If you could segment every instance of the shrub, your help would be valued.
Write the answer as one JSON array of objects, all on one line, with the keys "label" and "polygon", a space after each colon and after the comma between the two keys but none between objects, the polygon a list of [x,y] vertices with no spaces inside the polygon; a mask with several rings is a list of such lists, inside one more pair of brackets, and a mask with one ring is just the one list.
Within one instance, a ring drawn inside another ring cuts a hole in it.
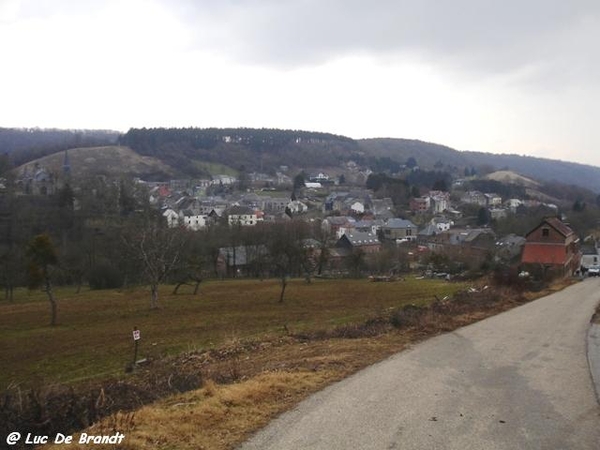
[{"label": "shrub", "polygon": [[392,325],[396,328],[402,328],[414,326],[418,325],[422,317],[427,310],[428,309],[412,305],[407,305],[393,312],[390,321]]}]

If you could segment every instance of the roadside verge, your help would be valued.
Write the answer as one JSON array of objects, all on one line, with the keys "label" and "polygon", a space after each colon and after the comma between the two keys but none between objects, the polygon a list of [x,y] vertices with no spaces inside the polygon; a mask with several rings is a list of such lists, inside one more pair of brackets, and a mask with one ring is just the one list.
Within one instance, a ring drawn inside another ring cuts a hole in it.
[{"label": "roadside verge", "polygon": [[598,402],[600,403],[600,305],[599,305],[591,321],[587,336],[587,352],[588,362],[595,391]]}]

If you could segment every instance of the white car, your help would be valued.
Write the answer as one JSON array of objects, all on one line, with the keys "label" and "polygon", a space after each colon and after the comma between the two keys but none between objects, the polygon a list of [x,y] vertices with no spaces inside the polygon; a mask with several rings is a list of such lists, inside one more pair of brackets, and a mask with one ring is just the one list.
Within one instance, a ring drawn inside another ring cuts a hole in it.
[{"label": "white car", "polygon": [[593,277],[600,276],[600,266],[598,265],[594,265],[589,267],[587,273],[589,277]]}]

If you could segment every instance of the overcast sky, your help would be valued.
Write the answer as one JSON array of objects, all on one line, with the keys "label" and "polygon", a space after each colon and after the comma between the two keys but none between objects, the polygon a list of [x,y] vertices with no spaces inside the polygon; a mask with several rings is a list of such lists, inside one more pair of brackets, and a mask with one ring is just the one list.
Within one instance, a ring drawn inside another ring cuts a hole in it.
[{"label": "overcast sky", "polygon": [[600,165],[600,1],[596,0],[239,0],[0,0],[0,127],[102,128],[126,131],[130,127],[175,126],[288,128],[336,133],[355,138],[374,137],[412,138],[443,144],[461,150],[524,154]]}]

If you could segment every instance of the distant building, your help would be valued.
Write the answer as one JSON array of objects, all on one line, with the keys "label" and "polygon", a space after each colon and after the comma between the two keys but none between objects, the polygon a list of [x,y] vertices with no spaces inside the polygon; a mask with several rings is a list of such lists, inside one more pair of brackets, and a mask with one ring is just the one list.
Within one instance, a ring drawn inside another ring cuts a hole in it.
[{"label": "distant building", "polygon": [[336,244],[336,247],[351,250],[360,250],[367,254],[375,253],[381,251],[381,243],[375,234],[355,231],[351,232],[347,232],[342,235]]},{"label": "distant building", "polygon": [[224,215],[227,219],[227,223],[231,226],[235,225],[248,226],[255,226],[258,222],[258,217],[256,212],[249,207],[239,206],[232,206],[224,211]]},{"label": "distant building", "polygon": [[545,219],[526,235],[526,240],[521,261],[525,265],[532,265],[543,268],[544,271],[551,270],[557,273],[565,275],[569,275],[579,268],[581,260],[581,256],[578,237],[571,228],[556,217],[551,217]]},{"label": "distant building", "polygon": [[397,241],[400,240],[413,241],[417,239],[418,227],[409,220],[399,219],[401,218],[394,218],[388,220],[381,228],[384,239]]}]

